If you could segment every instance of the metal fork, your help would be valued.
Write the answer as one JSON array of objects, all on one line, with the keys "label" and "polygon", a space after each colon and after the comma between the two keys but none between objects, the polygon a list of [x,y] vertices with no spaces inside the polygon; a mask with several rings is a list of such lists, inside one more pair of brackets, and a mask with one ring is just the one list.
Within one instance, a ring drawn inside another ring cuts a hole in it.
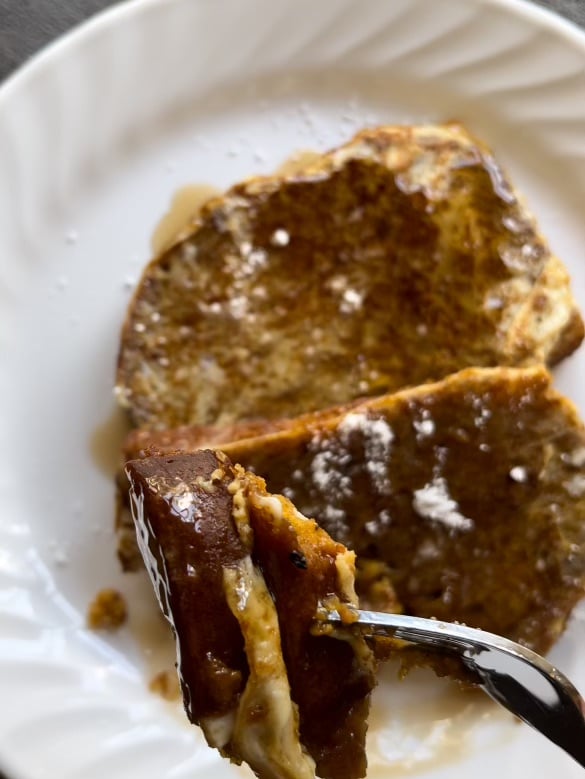
[{"label": "metal fork", "polygon": [[[512,641],[497,635],[460,625],[423,618],[367,611],[357,611],[357,623],[365,635],[398,638],[426,648],[457,655],[465,666],[477,676],[480,687],[493,699],[563,749],[585,768],[585,702],[577,690],[565,676],[538,654]],[[344,623],[338,612],[332,611],[327,614],[328,623],[339,626]]]}]

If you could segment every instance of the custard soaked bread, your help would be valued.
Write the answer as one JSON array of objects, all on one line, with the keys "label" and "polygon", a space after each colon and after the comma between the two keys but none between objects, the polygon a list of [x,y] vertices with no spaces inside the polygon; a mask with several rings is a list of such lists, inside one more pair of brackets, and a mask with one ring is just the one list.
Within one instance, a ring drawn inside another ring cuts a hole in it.
[{"label": "custard soaked bread", "polygon": [[457,124],[415,127],[387,127],[361,132],[349,143],[290,175],[249,179],[208,204],[177,243],[147,267],[131,305],[123,331],[117,378],[117,395],[136,426],[159,429],[186,424],[231,423],[236,420],[291,416],[439,378],[467,366],[552,364],[573,351],[583,339],[583,325],[570,291],[567,272],[551,251],[488,149]]},{"label": "custard soaked bread", "polygon": [[353,587],[355,555],[333,540],[311,520],[302,517],[285,498],[268,494],[261,479],[234,466],[220,453],[201,451],[192,455],[148,458],[128,465],[135,519],[144,559],[164,611],[174,629],[178,645],[179,671],[186,710],[191,721],[202,726],[208,742],[236,762],[246,761],[262,779],[308,779],[316,774],[333,779],[350,779],[366,775],[365,740],[370,692],[375,683],[373,655],[362,637],[348,626],[327,635],[313,635],[310,628],[322,603],[357,604]]},{"label": "custard soaked bread", "polygon": [[[384,587],[384,580],[395,590],[405,613],[465,623],[499,633],[545,653],[562,632],[573,607],[585,592],[585,432],[574,407],[551,387],[549,374],[543,369],[468,369],[437,383],[420,386],[323,415],[276,432],[220,444],[230,458],[264,477],[270,490],[286,494],[305,515],[313,516],[332,537],[356,551],[361,564],[363,589]],[[130,439],[139,442],[138,453],[145,451],[147,433]],[[163,434],[151,433],[151,442],[156,449]],[[165,445],[174,448],[169,434]]]}]

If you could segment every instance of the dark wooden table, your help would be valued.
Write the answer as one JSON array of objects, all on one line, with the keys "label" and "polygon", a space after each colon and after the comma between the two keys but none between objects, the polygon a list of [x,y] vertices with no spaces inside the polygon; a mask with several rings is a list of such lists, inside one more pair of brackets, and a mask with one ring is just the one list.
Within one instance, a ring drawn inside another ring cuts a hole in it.
[{"label": "dark wooden table", "polygon": [[[61,34],[98,12],[115,4],[114,0],[0,0],[0,80],[4,79],[38,50]],[[585,28],[585,0],[531,0],[539,5],[555,11]],[[0,779],[8,779],[3,775],[0,769]]]}]

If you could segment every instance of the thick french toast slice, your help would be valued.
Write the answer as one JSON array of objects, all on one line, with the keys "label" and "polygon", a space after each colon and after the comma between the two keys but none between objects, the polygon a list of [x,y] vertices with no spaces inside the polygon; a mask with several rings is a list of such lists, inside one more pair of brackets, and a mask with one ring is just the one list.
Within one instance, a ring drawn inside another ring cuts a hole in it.
[{"label": "thick french toast slice", "polygon": [[[553,389],[550,376],[545,369],[466,369],[441,381],[368,401],[350,408],[314,415],[304,422],[259,436],[218,444],[229,457],[265,478],[269,489],[287,495],[304,514],[315,517],[331,536],[355,551],[364,564],[365,589],[387,577],[406,613],[465,623],[505,635],[545,654],[562,632],[574,605],[585,594],[585,432],[574,406]],[[369,583],[370,560],[382,567]],[[139,437],[138,455],[145,446],[145,434]],[[160,442],[161,433],[152,432],[153,444]],[[167,433],[166,446],[174,448]]]},{"label": "thick french toast slice", "polygon": [[133,511],[143,557],[163,609],[175,632],[178,649],[178,667],[188,719],[202,727],[209,743],[235,762],[247,762],[262,779],[308,779],[316,774],[333,779],[350,779],[366,775],[365,741],[370,692],[375,683],[375,661],[363,637],[349,626],[331,632],[312,631],[318,611],[331,605],[358,604],[353,587],[355,555],[333,540],[311,520],[303,517],[285,497],[267,494],[263,480],[230,463],[225,455],[207,450],[188,455],[147,458],[127,464]]},{"label": "thick french toast slice", "polygon": [[412,127],[384,127],[360,132],[352,141],[287,176],[253,177],[208,203],[179,241],[147,266],[130,307],[123,329],[117,375],[117,396],[136,426],[158,429],[186,424],[227,424],[243,419],[288,417],[442,377],[467,366],[552,364],[573,351],[583,339],[583,325],[572,296],[567,274],[489,150],[458,124]]}]

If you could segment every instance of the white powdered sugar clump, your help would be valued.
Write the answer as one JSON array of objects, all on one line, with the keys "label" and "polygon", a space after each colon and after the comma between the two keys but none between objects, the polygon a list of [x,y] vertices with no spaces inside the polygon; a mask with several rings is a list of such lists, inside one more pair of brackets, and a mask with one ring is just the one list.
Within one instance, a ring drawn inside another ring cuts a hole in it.
[{"label": "white powdered sugar clump", "polygon": [[414,491],[413,507],[417,514],[423,518],[438,522],[453,530],[459,530],[463,531],[470,530],[473,526],[473,521],[460,513],[458,503],[450,496],[445,478],[436,477],[421,489]]},{"label": "white powdered sugar clump", "polygon": [[346,415],[337,428],[342,441],[346,446],[352,434],[357,433],[363,437],[365,467],[376,490],[381,494],[389,493],[388,462],[391,451],[391,446],[394,439],[393,431],[385,420],[381,418],[371,418],[364,413],[353,412]]},{"label": "white powdered sugar clump", "polygon": [[422,438],[430,436],[434,434],[435,430],[435,423],[430,417],[426,417],[420,420],[413,420],[413,426],[418,436]]},{"label": "white powdered sugar clump", "polygon": [[358,310],[362,307],[364,296],[365,295],[350,287],[343,292],[340,308],[341,312],[348,314]]},{"label": "white powdered sugar clump", "polygon": [[346,514],[344,510],[328,504],[320,514],[320,518],[324,519],[325,522],[339,529],[336,537],[340,539],[347,538],[348,529],[346,519]]},{"label": "white powdered sugar clump", "polygon": [[502,309],[504,305],[504,301],[500,298],[496,296],[488,296],[484,302],[484,308],[489,311],[498,310]]},{"label": "white powdered sugar clump", "polygon": [[[318,432],[309,445],[313,454],[311,464],[310,477],[313,506],[303,507],[303,512],[313,516],[318,514],[319,520],[324,522],[327,529],[337,540],[344,541],[348,536],[347,502],[353,498],[353,481],[356,469],[367,472],[374,489],[381,495],[389,494],[388,461],[394,436],[391,429],[383,418],[369,418],[365,413],[352,412],[346,415],[333,433],[324,436]],[[360,444],[364,454],[359,453]],[[296,481],[294,472],[292,476]]]},{"label": "white powdered sugar clump", "polygon": [[571,497],[576,498],[582,498],[585,494],[585,475],[577,474],[568,481],[564,483],[565,488]]},{"label": "white powdered sugar clump", "polygon": [[320,492],[326,495],[345,497],[351,496],[351,482],[350,478],[342,473],[341,468],[349,463],[349,455],[341,452],[337,452],[332,449],[323,449],[314,456],[311,466],[311,474],[313,482]]},{"label": "white powdered sugar clump", "polygon": [[523,483],[527,482],[528,478],[528,472],[526,468],[522,466],[515,466],[510,470],[509,475],[512,480],[518,483]]},{"label": "white powdered sugar clump", "polygon": [[561,455],[561,458],[564,463],[572,467],[577,468],[582,468],[585,464],[585,447],[578,447],[578,448],[569,453],[565,453]]},{"label": "white powdered sugar clump", "polygon": [[271,237],[271,241],[272,245],[282,247],[286,246],[290,243],[290,238],[289,233],[284,229],[280,228],[275,230]]},{"label": "white powdered sugar clump", "polygon": [[328,442],[323,442],[317,434],[311,443],[311,447],[316,450],[311,463],[310,477],[313,484],[313,498],[317,492],[321,497],[315,505],[302,506],[303,513],[309,516],[318,516],[320,521],[324,523],[328,532],[342,542],[347,540],[349,531],[347,524],[346,512],[340,505],[352,496],[352,486],[350,478],[345,471],[350,459],[349,454],[343,450],[334,447]]},{"label": "white powdered sugar clump", "polygon": [[236,319],[240,319],[244,317],[248,309],[248,299],[244,296],[240,295],[232,298],[228,303],[231,316]]}]

